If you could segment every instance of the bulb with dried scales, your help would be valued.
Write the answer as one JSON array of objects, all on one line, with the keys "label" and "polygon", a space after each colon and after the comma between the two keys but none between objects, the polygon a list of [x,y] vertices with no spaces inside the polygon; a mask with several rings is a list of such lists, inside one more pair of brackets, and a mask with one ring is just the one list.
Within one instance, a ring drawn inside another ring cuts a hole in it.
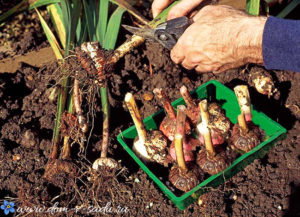
[{"label": "bulb with dried scales", "polygon": [[224,152],[217,154],[213,146],[211,136],[210,130],[208,126],[209,120],[208,110],[207,105],[207,100],[202,100],[199,104],[200,111],[201,117],[201,123],[197,125],[197,129],[202,136],[203,136],[205,145],[205,151],[204,149],[200,150],[197,156],[197,163],[202,170],[212,175],[218,173],[222,171],[228,166],[226,157]]},{"label": "bulb with dried scales", "polygon": [[176,155],[177,163],[171,169],[169,176],[170,181],[176,188],[185,192],[189,191],[193,188],[198,185],[203,178],[203,173],[196,165],[192,163],[186,164],[184,157],[183,150],[183,142],[185,137],[184,132],[186,117],[186,107],[183,105],[179,105],[177,108],[176,131],[174,140]]},{"label": "bulb with dried scales", "polygon": [[250,75],[252,83],[253,81],[254,86],[259,93],[266,95],[269,97],[273,95],[273,94],[277,92],[277,90],[275,87],[272,77],[269,72],[266,71],[262,69],[259,70],[255,69],[253,70],[251,70]]},{"label": "bulb with dried scales", "polygon": [[258,126],[255,126],[252,122],[251,106],[250,99],[249,91],[247,86],[245,85],[239,85],[234,88],[234,91],[237,97],[237,98],[241,112],[241,113],[238,117],[238,124],[237,124],[233,127],[231,140],[234,147],[245,152],[247,152],[251,150],[259,144],[260,144],[262,135],[260,130]]},{"label": "bulb with dried scales", "polygon": [[[230,122],[228,118],[227,118],[220,107],[217,103],[211,103],[208,108],[208,114],[209,120],[208,127],[209,127],[211,131],[212,141],[214,145],[216,145],[223,144],[225,140],[228,136],[230,128]],[[180,90],[180,92],[184,100],[187,105],[187,115],[193,124],[193,125],[197,126],[197,122],[201,121],[200,109],[192,98],[186,87],[187,86],[182,86]],[[202,144],[204,144],[204,140],[202,136],[200,134],[199,139]]]},{"label": "bulb with dried scales", "polygon": [[[161,123],[159,128],[162,132],[169,140],[173,141],[174,139],[175,132],[176,128],[176,116],[175,111],[168,97],[165,92],[160,88],[155,88],[154,91],[153,91],[156,96],[162,105],[166,113],[166,116]],[[187,119],[185,125],[185,130],[186,134],[190,134],[191,132],[191,127]]]},{"label": "bulb with dried scales", "polygon": [[137,155],[139,157],[143,160],[147,162],[156,162],[163,165],[167,165],[167,150],[166,152],[167,144],[167,138],[163,135],[161,131],[156,130],[152,130],[147,132],[143,123],[137,106],[133,96],[131,93],[127,93],[125,97],[125,102],[128,109],[136,127],[138,135],[135,139],[133,146],[133,150]]},{"label": "bulb with dried scales", "polygon": [[[231,123],[230,122],[230,121],[225,115],[220,106],[216,103],[210,103],[208,106],[208,110],[207,115],[209,120],[208,125],[208,129],[209,127],[212,139],[213,146],[217,146],[224,143],[227,138],[228,140]],[[202,144],[204,144],[204,140],[203,136],[199,133],[199,139]],[[198,120],[201,121],[201,119]]]}]

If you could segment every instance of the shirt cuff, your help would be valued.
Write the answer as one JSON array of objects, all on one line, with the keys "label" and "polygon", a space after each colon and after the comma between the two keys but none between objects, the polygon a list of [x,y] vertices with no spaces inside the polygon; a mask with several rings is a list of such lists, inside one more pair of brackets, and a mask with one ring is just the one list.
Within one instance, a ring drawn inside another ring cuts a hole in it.
[{"label": "shirt cuff", "polygon": [[287,70],[293,71],[300,72],[300,21],[296,20],[291,20],[283,19],[272,17],[268,17],[264,29],[262,47],[264,64],[266,69],[270,69]]}]

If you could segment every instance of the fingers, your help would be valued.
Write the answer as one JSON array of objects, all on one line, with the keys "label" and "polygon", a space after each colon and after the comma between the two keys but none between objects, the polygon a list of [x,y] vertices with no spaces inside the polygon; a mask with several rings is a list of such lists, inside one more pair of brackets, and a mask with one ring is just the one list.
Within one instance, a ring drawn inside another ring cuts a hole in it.
[{"label": "fingers", "polygon": [[200,20],[205,17],[214,17],[214,18],[226,15],[227,14],[228,16],[232,16],[232,14],[237,14],[245,15],[245,13],[241,11],[237,10],[230,6],[226,5],[208,5],[204,7],[194,16],[193,17],[194,22],[197,22],[195,21]]},{"label": "fingers", "polygon": [[237,68],[247,63],[241,62],[234,62],[236,63],[231,63],[225,64],[220,67],[217,67],[219,68],[213,70],[214,73],[217,74],[228,70],[231,69]]},{"label": "fingers", "polygon": [[171,51],[170,54],[170,56],[171,58],[174,63],[179,64],[184,60],[184,54],[181,52],[179,52],[177,51],[181,49],[179,48],[180,49],[177,48],[181,46],[178,45],[178,42]]},{"label": "fingers", "polygon": [[152,13],[154,18],[163,10],[171,3],[175,0],[154,0],[152,4]]},{"label": "fingers", "polygon": [[171,9],[169,13],[167,18],[168,20],[183,16],[185,16],[190,13],[193,9],[199,5],[203,0],[182,0]]}]

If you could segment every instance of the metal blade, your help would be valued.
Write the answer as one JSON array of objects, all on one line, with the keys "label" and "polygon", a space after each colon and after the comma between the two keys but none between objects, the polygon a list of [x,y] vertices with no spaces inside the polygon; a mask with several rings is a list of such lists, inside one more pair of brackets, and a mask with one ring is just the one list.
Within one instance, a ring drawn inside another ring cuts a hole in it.
[{"label": "metal blade", "polygon": [[155,29],[142,28],[134,27],[126,25],[122,25],[125,29],[133,34],[143,37],[147,39],[155,39],[154,32],[155,34]]}]

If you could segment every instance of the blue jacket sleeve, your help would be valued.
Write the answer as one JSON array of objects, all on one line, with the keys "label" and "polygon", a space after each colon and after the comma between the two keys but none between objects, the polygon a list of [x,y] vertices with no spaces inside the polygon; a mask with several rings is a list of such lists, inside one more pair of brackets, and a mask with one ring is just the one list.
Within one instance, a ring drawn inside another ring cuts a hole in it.
[{"label": "blue jacket sleeve", "polygon": [[265,68],[268,69],[289,70],[291,71],[300,72],[300,20],[290,20],[277,18],[273,17],[269,17],[266,22],[264,29],[262,47],[263,45],[263,57]]}]

